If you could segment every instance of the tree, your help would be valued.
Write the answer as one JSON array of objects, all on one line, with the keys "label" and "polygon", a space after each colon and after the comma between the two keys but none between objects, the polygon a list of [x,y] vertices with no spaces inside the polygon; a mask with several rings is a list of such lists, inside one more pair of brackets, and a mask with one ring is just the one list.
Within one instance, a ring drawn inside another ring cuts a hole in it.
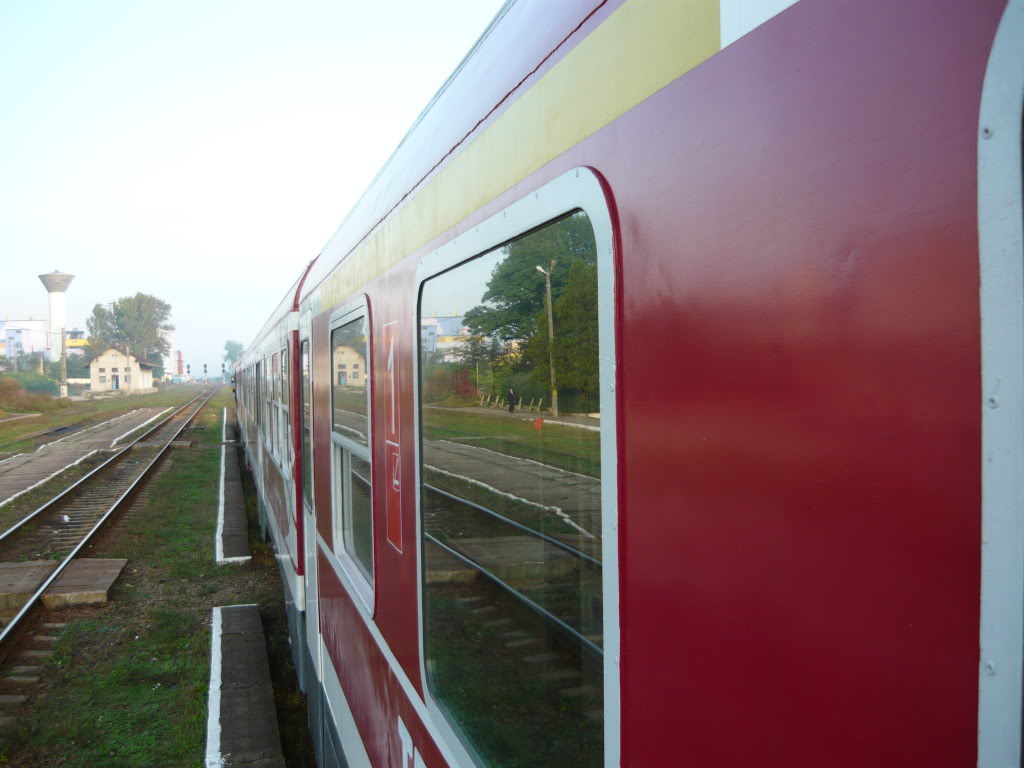
[{"label": "tree", "polygon": [[229,366],[239,361],[243,353],[244,349],[243,345],[239,342],[232,340],[225,341],[224,350],[225,348],[224,360]]},{"label": "tree", "polygon": [[480,305],[469,310],[463,322],[475,335],[496,336],[504,340],[525,339],[533,335],[537,328],[537,313],[545,307],[545,276],[536,270],[537,265],[546,267],[553,260],[557,261],[552,277],[552,292],[555,300],[565,289],[572,264],[577,261],[596,265],[596,247],[592,227],[585,214],[576,213],[510,243],[503,248],[506,257],[496,265]]},{"label": "tree", "polygon": [[[89,362],[84,355],[73,354],[67,356],[67,375],[69,379],[78,378],[90,378]],[[47,362],[45,374],[48,378],[58,382],[62,381],[62,370],[60,361]]]},{"label": "tree", "polygon": [[[559,389],[576,390],[589,399],[598,395],[600,383],[599,368],[599,334],[597,266],[578,261],[571,266],[563,294],[554,302],[553,310],[555,334],[553,355]],[[545,383],[550,381],[546,316],[542,311],[538,316],[538,330],[527,342],[527,356],[533,362],[535,378]]]},{"label": "tree", "polygon": [[156,363],[162,376],[162,359],[171,352],[163,332],[175,330],[170,323],[171,305],[149,294],[138,293],[133,296],[123,297],[113,302],[109,309],[100,304],[95,305],[92,314],[87,321],[90,351],[95,355],[101,354],[107,347],[115,347],[142,360]]}]

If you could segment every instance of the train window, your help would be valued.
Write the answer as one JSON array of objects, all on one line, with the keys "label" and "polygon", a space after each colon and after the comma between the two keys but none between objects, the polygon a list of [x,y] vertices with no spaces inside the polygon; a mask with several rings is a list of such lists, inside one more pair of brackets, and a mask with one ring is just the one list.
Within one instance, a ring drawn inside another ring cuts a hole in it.
[{"label": "train window", "polygon": [[265,437],[270,451],[274,450],[275,421],[272,404],[273,398],[273,372],[272,367],[271,358],[268,354],[264,359],[264,394],[263,407],[265,415]]},{"label": "train window", "polygon": [[368,421],[368,392],[365,382],[355,382],[349,369],[357,361],[365,361],[368,349],[365,316],[335,329],[331,333],[333,376],[333,409],[332,428],[335,433],[363,445],[367,445]]},{"label": "train window", "polygon": [[281,349],[281,380],[282,394],[281,398],[282,406],[282,432],[284,443],[282,452],[285,456],[289,454],[289,446],[290,424],[289,417],[291,401],[289,361],[288,347],[286,346]]},{"label": "train window", "polygon": [[369,393],[366,379],[353,377],[347,370],[356,363],[364,365],[369,353],[367,322],[365,315],[334,328],[331,333],[332,365],[332,438],[334,445],[334,504],[336,548],[342,549],[355,562],[365,579],[373,583],[373,552],[371,478],[369,443]]},{"label": "train window", "polygon": [[301,343],[300,361],[301,393],[302,443],[301,447],[302,481],[304,503],[307,507],[312,508],[312,486],[311,445],[312,441],[311,420],[311,395],[309,353],[309,341],[304,339]]},{"label": "train window", "polygon": [[278,354],[274,353],[271,358],[272,362],[272,371],[271,375],[272,383],[272,395],[270,404],[270,408],[272,416],[272,444],[274,453],[280,458],[281,452],[281,441],[280,430],[281,414],[278,405],[280,401],[281,388],[280,387],[280,359]]},{"label": "train window", "polygon": [[425,281],[420,299],[421,528],[423,561],[423,629],[426,677],[431,694],[469,752],[485,767],[598,766],[604,765],[602,526],[598,273],[594,232],[587,214],[576,212]]},{"label": "train window", "polygon": [[262,402],[261,395],[262,369],[262,362],[257,362],[254,367],[254,378],[253,382],[254,388],[254,398],[253,407],[256,424],[259,430],[262,426]]},{"label": "train window", "polygon": [[275,353],[272,357],[273,383],[273,399],[279,402],[281,393],[280,380],[280,359],[279,354]]}]

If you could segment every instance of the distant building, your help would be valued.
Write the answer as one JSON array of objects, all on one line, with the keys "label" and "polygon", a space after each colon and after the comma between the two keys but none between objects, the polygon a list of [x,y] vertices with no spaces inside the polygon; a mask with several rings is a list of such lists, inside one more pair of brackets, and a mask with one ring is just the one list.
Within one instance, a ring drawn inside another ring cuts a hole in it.
[{"label": "distant building", "polygon": [[73,329],[66,332],[65,343],[67,354],[72,355],[80,356],[85,354],[86,349],[89,345],[85,332],[79,329]]},{"label": "distant building", "polygon": [[47,320],[29,318],[21,320],[0,320],[0,355],[7,357],[14,357],[20,354],[45,354],[47,350]]},{"label": "distant building", "polygon": [[423,350],[429,353],[440,352],[442,359],[446,362],[454,362],[458,357],[458,352],[462,344],[469,340],[470,335],[468,330],[465,326],[463,316],[437,316],[422,318],[420,331]]},{"label": "distant building", "polygon": [[156,366],[148,361],[139,361],[136,357],[110,346],[101,354],[94,358],[90,364],[90,389],[92,393],[118,390],[138,393],[155,391],[153,384],[153,371]]},{"label": "distant building", "polygon": [[353,347],[346,345],[340,345],[334,349],[333,357],[336,367],[335,386],[342,387],[348,386],[357,387],[366,387],[366,369],[364,357]]}]

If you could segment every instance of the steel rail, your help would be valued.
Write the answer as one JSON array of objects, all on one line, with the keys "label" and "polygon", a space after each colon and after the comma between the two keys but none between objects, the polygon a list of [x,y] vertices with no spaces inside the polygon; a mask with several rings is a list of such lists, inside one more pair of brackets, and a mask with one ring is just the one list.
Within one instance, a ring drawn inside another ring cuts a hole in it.
[{"label": "steel rail", "polygon": [[[18,624],[76,556],[102,527],[123,502],[129,497],[153,469],[178,436],[192,421],[200,413],[202,408],[218,389],[215,388],[206,393],[206,398],[189,418],[185,420],[132,483],[101,517],[93,527],[44,581],[0,633],[0,645],[4,642]],[[202,395],[187,403],[183,408],[195,403]],[[129,447],[139,440],[134,440]],[[144,434],[149,435],[153,430]],[[166,424],[166,419],[161,425]]]},{"label": "steel rail", "polygon": [[597,568],[602,569],[602,562],[596,558],[549,535],[538,531],[487,508],[473,502],[440,489],[426,483],[422,483],[423,488],[448,498],[454,501],[484,513],[503,523],[515,528],[531,536],[535,537],[563,550]]},{"label": "steel rail", "polygon": [[441,541],[431,534],[424,532],[424,537],[453,556],[474,568],[491,581],[527,607],[551,622],[559,629],[586,648],[600,657],[603,657],[603,649],[569,624],[515,589],[475,560],[469,557]]},{"label": "steel rail", "polygon": [[20,520],[0,535],[0,542],[16,532],[22,527],[50,508],[66,496],[80,487],[98,473],[124,457],[131,447],[165,425],[183,411],[191,406],[207,393],[202,393],[186,403],[141,435],[115,451],[110,457],[77,481],[47,501],[43,505]]}]

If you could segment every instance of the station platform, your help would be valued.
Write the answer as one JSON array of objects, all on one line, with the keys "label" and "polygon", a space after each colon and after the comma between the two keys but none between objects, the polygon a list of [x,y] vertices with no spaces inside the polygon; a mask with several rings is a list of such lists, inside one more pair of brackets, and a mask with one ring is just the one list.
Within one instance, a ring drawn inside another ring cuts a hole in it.
[{"label": "station platform", "polygon": [[17,454],[0,462],[0,506],[29,491],[90,456],[97,451],[115,448],[121,439],[137,429],[153,421],[168,412],[171,408],[140,408],[93,426],[82,429],[42,446],[35,451]]},{"label": "station platform", "polygon": [[206,760],[205,766],[246,766],[250,768],[285,768],[263,628],[257,604],[213,607],[211,634],[211,653]]},{"label": "station platform", "polygon": [[248,525],[237,447],[234,436],[236,434],[234,409],[224,408],[222,412],[222,436],[220,486],[218,508],[218,522],[215,537],[216,562],[219,564],[244,563],[252,559],[249,546]]},{"label": "station platform", "polygon": [[[55,608],[71,605],[99,604],[107,602],[110,589],[128,561],[124,559],[82,558],[72,561],[42,596],[44,607]],[[11,563],[0,563],[0,621],[16,614],[59,564],[57,560],[39,560]]]}]

